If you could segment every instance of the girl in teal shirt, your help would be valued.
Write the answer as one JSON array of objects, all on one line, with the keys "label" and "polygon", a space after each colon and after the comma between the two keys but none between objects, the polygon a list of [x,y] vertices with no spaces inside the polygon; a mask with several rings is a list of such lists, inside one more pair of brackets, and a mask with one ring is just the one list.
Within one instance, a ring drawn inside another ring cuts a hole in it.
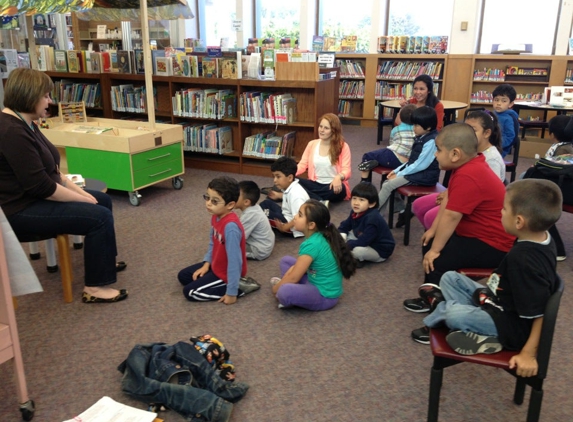
[{"label": "girl in teal shirt", "polygon": [[294,218],[294,228],[304,233],[305,239],[299,249],[299,258],[286,256],[281,259],[280,264],[281,278],[275,277],[271,279],[274,293],[279,302],[279,308],[295,306],[315,311],[327,310],[335,306],[343,292],[342,282],[344,277],[349,278],[355,273],[356,265],[351,253],[335,226],[330,223],[330,214],[325,205],[316,200],[310,199],[301,206],[298,213]]}]

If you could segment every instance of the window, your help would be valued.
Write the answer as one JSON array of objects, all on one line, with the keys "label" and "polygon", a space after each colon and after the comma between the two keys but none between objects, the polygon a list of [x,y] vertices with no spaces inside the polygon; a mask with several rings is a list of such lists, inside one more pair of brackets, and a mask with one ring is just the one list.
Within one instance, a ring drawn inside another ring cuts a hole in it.
[{"label": "window", "polygon": [[205,30],[206,46],[217,46],[221,45],[221,40],[225,39],[228,47],[234,47],[236,42],[236,33],[233,27],[233,20],[236,19],[236,0],[204,0],[204,19],[202,20]]},{"label": "window", "polygon": [[454,5],[454,0],[433,0],[431,3],[426,0],[411,0],[407,2],[395,0],[390,0],[389,14],[388,35],[445,36],[450,36],[451,30]]},{"label": "window", "polygon": [[[479,53],[491,53],[492,44],[533,44],[533,54],[552,54],[560,0],[546,0],[542,2],[535,0],[507,0],[501,1],[485,0],[485,5]],[[508,22],[513,22],[509,26]]]},{"label": "window", "polygon": [[372,31],[371,22],[371,16],[373,8],[373,0],[341,0],[320,0],[319,29],[319,35],[334,37],[340,40],[345,36],[350,35],[357,35],[357,52],[367,53],[369,49],[370,35]]},{"label": "window", "polygon": [[282,37],[290,37],[293,46],[296,39],[298,41],[300,34],[300,19],[301,11],[300,6],[301,2],[298,0],[282,3],[275,0],[257,0],[257,17],[256,15],[257,36],[262,39],[269,38],[275,38],[275,45],[277,45]]}]

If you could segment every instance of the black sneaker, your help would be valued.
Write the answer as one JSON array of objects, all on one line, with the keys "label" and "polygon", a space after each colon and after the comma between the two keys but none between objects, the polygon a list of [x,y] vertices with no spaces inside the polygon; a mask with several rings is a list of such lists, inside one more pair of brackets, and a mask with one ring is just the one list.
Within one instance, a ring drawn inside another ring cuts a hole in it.
[{"label": "black sneaker", "polygon": [[455,331],[450,333],[446,337],[446,341],[454,351],[462,355],[489,354],[497,353],[502,350],[502,346],[497,337],[480,335],[470,332]]},{"label": "black sneaker", "polygon": [[370,171],[375,168],[379,166],[379,165],[378,161],[374,160],[368,160],[370,161],[366,161],[359,164],[358,169],[360,171]]},{"label": "black sneaker", "polygon": [[430,312],[430,305],[423,299],[419,297],[418,298],[405,300],[403,303],[404,308],[409,311],[417,313],[423,313]]},{"label": "black sneaker", "polygon": [[422,328],[416,329],[411,332],[411,336],[413,340],[419,343],[424,344],[430,344],[430,331],[428,327],[424,326]]},{"label": "black sneaker", "polygon": [[434,311],[437,306],[439,302],[441,302],[445,300],[439,286],[432,283],[424,283],[419,287],[418,291],[419,295],[425,302],[429,304],[431,311]]},{"label": "black sneaker", "polygon": [[362,260],[355,259],[355,264],[356,268],[363,268],[366,264],[366,262]]},{"label": "black sneaker", "polygon": [[274,186],[270,186],[272,187],[264,187],[260,189],[261,193],[268,196],[268,194],[271,190],[280,193],[281,191],[278,187]]},{"label": "black sneaker", "polygon": [[241,277],[239,281],[239,288],[244,294],[248,294],[255,291],[260,289],[261,286],[257,281],[250,277]]},{"label": "black sneaker", "polygon": [[[404,227],[406,222],[405,221],[405,212],[402,212],[398,214],[398,218],[395,227],[398,228]],[[410,218],[411,220],[414,216],[414,214],[412,213],[410,213]]]}]

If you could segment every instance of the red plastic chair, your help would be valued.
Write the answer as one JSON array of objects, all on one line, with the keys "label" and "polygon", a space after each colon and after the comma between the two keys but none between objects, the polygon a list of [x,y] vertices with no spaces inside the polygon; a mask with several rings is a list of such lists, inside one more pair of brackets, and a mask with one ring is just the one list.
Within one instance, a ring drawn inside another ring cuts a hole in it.
[{"label": "red plastic chair", "polygon": [[466,362],[500,368],[505,370],[516,378],[516,384],[514,392],[514,403],[523,404],[526,384],[532,387],[527,417],[527,422],[534,422],[539,420],[540,413],[543,396],[543,382],[547,374],[555,326],[560,302],[564,287],[563,280],[558,275],[558,288],[550,297],[545,308],[542,327],[537,356],[538,372],[536,376],[526,378],[518,376],[515,371],[509,369],[509,359],[519,352],[503,351],[493,354],[461,355],[452,350],[446,341],[447,329],[430,329],[430,343],[434,360],[431,372],[427,422],[438,422],[440,394],[443,377],[443,369],[461,363]]}]

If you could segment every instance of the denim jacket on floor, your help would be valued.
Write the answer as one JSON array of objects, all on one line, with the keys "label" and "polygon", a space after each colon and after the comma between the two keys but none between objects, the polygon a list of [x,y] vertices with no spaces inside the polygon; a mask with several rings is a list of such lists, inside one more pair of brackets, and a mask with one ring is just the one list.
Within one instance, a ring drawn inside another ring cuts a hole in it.
[{"label": "denim jacket on floor", "polygon": [[179,342],[173,345],[162,343],[141,344],[134,347],[125,361],[119,365],[118,370],[124,374],[122,382],[122,390],[129,395],[148,404],[153,403],[160,403],[169,408],[175,410],[190,421],[209,421],[218,422],[229,421],[232,409],[232,405],[243,397],[249,387],[243,383],[226,381],[220,378],[205,359],[195,348],[191,343]]}]

